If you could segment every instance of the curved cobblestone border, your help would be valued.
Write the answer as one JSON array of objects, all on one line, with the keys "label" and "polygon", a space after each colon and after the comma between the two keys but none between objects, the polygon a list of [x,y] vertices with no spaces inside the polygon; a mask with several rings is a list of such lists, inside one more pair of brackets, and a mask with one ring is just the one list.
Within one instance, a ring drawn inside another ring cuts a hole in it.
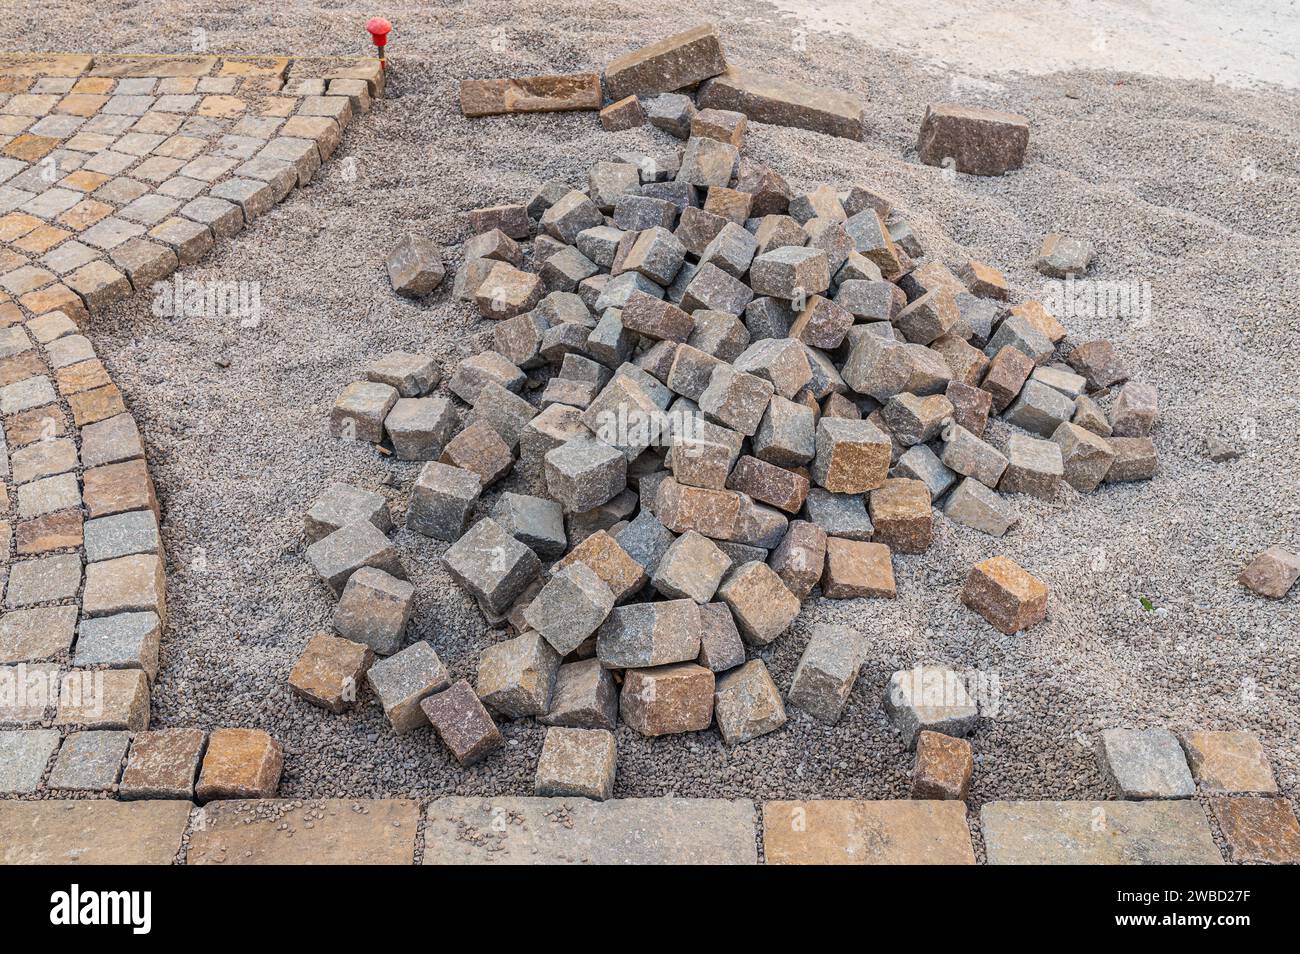
[{"label": "curved cobblestone border", "polygon": [[[334,152],[350,119],[383,93],[383,75],[374,59],[56,54],[0,54],[0,446],[3,613],[0,617],[0,795],[115,791],[134,734],[149,729],[151,683],[157,674],[160,636],[167,623],[165,568],[158,502],[136,422],[85,333],[102,310],[193,263],[307,182]],[[234,794],[274,795],[281,762],[277,745],[262,733],[195,739],[196,729],[149,733],[149,743],[175,761],[161,797],[190,797],[203,752],[223,748],[231,767],[248,769],[253,785]],[[224,780],[204,763],[204,780],[220,789]],[[142,779],[136,787],[148,793],[154,780]]]}]

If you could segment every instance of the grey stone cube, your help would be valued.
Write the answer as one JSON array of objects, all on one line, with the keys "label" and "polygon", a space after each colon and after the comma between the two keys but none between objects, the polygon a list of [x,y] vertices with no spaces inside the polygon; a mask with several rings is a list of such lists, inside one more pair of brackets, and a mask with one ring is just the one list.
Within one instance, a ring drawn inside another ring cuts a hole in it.
[{"label": "grey stone cube", "polygon": [[964,476],[972,477],[991,488],[996,487],[1007,466],[1007,458],[998,450],[963,427],[954,423],[945,430],[941,461],[946,467]]},{"label": "grey stone cube", "polygon": [[548,494],[563,505],[567,512],[580,512],[590,510],[614,498],[626,488],[627,472],[627,459],[621,451],[589,435],[579,435],[546,453],[544,458],[545,477]]},{"label": "grey stone cube", "polygon": [[334,630],[343,638],[368,646],[380,655],[390,655],[400,650],[414,606],[414,587],[407,581],[398,579],[379,569],[361,568],[349,579],[336,607],[333,623]]},{"label": "grey stone cube", "polygon": [[540,561],[533,551],[518,541],[491,518],[483,518],[446,551],[443,560],[452,576],[492,612],[503,613],[540,573]]},{"label": "grey stone cube", "polygon": [[448,672],[432,646],[428,642],[420,641],[387,658],[376,661],[367,671],[367,678],[394,730],[399,733],[405,733],[430,723],[420,706],[420,701],[450,686],[451,682]]},{"label": "grey stone cube", "polygon": [[389,385],[397,390],[401,397],[410,398],[422,396],[432,390],[440,380],[441,374],[435,361],[426,356],[400,351],[395,351],[384,355],[368,364],[364,373],[367,380]]},{"label": "grey stone cube", "polygon": [[697,659],[700,649],[702,619],[697,603],[689,598],[658,602],[630,604],[617,607],[597,632],[597,657],[605,668],[642,668]]},{"label": "grey stone cube", "polygon": [[866,650],[865,641],[846,627],[818,624],[814,629],[795,670],[787,699],[790,704],[802,709],[823,723],[834,724],[839,720],[865,658]]},{"label": "grey stone cube", "polygon": [[596,657],[560,665],[556,677],[549,709],[537,720],[546,725],[579,728],[613,730],[617,724],[618,690],[611,671],[604,668]]},{"label": "grey stone cube", "polygon": [[375,567],[404,580],[407,575],[396,550],[385,534],[370,523],[353,523],[344,526],[308,547],[305,555],[316,572],[336,596],[340,595],[349,578],[356,570],[366,566]]},{"label": "grey stone cube", "polygon": [[515,638],[490,645],[480,655],[476,687],[479,698],[494,711],[510,719],[544,715],[551,709],[561,657],[538,632],[528,631]]},{"label": "grey stone cube", "polygon": [[921,665],[909,670],[896,671],[889,679],[884,696],[885,709],[909,750],[914,749],[917,735],[924,729],[959,738],[968,735],[974,730],[979,716],[977,704],[970,695],[960,674],[942,665]]},{"label": "grey stone cube", "polygon": [[1074,403],[1072,399],[1040,381],[1030,379],[1026,382],[1015,402],[1003,413],[1006,421],[1041,437],[1050,438],[1061,423],[1069,422],[1074,412]]},{"label": "grey stone cube", "polygon": [[996,537],[1002,536],[1019,521],[1018,511],[1010,501],[1005,500],[984,484],[973,478],[964,478],[949,496],[944,505],[944,514],[955,523],[972,528]]},{"label": "grey stone cube", "polygon": [[839,494],[815,487],[810,490],[805,505],[809,520],[825,531],[826,535],[865,542],[872,541],[874,529],[868,514],[863,494]]},{"label": "grey stone cube", "polygon": [[555,572],[523,613],[525,621],[545,638],[563,656],[577,649],[607,618],[614,606],[614,595],[607,584],[583,562],[575,561]]},{"label": "grey stone cube", "polygon": [[75,732],[67,736],[51,771],[47,787],[56,790],[94,792],[110,791],[118,782],[130,742],[130,732],[105,730]]},{"label": "grey stone cube", "polygon": [[147,611],[120,613],[81,621],[73,664],[79,668],[126,668],[142,669],[151,681],[156,678],[161,631],[160,617],[155,613]]},{"label": "grey stone cube", "polygon": [[367,381],[358,381],[348,385],[338,397],[330,415],[331,434],[342,439],[367,441],[379,444],[383,439],[383,423],[398,398],[398,391],[389,385]]},{"label": "grey stone cube", "polygon": [[563,555],[567,546],[563,509],[558,502],[534,496],[508,492],[502,494],[493,508],[492,516],[506,531],[544,558],[557,558]]},{"label": "grey stone cube", "polygon": [[422,468],[414,486],[405,525],[413,531],[438,539],[450,542],[457,540],[464,532],[475,503],[481,494],[482,484],[478,475],[464,469],[436,462],[429,462]]},{"label": "grey stone cube", "polygon": [[313,504],[304,519],[304,537],[309,544],[320,540],[349,523],[369,523],[385,534],[393,528],[387,502],[381,494],[342,483],[337,483],[330,486]]},{"label": "grey stone cube", "polygon": [[1166,729],[1155,728],[1143,730],[1121,729],[1102,730],[1097,745],[1097,754],[1102,773],[1120,798],[1130,799],[1187,798],[1195,796],[1196,788],[1184,752],[1175,735]]},{"label": "grey stone cube", "polygon": [[432,461],[440,456],[445,445],[454,435],[459,424],[456,412],[448,400],[440,397],[400,398],[385,418],[384,426],[398,459]]},{"label": "grey stone cube", "polygon": [[1007,447],[1008,464],[998,486],[1003,493],[1023,493],[1046,500],[1054,499],[1063,477],[1063,459],[1061,447],[1052,441],[1033,438],[1023,434],[1011,434]]}]

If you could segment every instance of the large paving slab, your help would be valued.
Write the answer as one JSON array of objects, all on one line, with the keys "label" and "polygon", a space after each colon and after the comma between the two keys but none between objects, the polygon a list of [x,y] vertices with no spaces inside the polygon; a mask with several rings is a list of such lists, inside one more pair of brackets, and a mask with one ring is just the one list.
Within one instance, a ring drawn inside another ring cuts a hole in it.
[{"label": "large paving slab", "polygon": [[755,809],[751,801],[674,798],[628,799],[600,802],[577,798],[506,797],[490,798],[447,797],[432,801],[426,812],[424,864],[756,864]]},{"label": "large paving slab", "polygon": [[989,864],[1079,864],[1102,865],[1223,864],[1202,808],[1195,801],[1173,801],[1059,801],[991,802],[982,807],[981,820]]},{"label": "large paving slab", "polygon": [[307,800],[268,799],[211,802],[198,813],[186,860],[187,864],[315,864],[400,865],[413,863],[419,818],[419,803],[413,800]]},{"label": "large paving slab", "polygon": [[770,864],[975,864],[975,857],[966,820],[966,805],[960,801],[891,800],[813,800],[805,801],[771,801],[763,804],[765,860]]},{"label": "large paving slab", "polygon": [[42,801],[0,801],[0,864],[154,864],[171,864],[179,850],[193,805],[188,801],[46,800]]}]

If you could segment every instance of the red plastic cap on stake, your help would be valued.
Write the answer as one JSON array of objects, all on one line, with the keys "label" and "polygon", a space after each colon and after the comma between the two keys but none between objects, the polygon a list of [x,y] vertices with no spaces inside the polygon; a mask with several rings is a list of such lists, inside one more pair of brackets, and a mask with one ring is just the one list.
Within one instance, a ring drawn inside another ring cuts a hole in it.
[{"label": "red plastic cap on stake", "polygon": [[384,18],[380,17],[374,17],[367,21],[366,27],[367,31],[371,34],[374,45],[381,50],[386,44],[388,36],[392,29],[390,22]]}]

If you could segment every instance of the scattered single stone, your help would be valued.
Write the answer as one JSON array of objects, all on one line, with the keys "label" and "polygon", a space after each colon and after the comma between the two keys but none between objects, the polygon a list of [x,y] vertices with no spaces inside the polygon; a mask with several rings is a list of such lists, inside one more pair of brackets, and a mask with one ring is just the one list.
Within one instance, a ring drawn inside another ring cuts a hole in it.
[{"label": "scattered single stone", "polygon": [[1010,502],[1005,500],[984,484],[973,478],[964,478],[949,495],[944,505],[944,515],[955,523],[998,537],[1002,536],[1020,521],[1018,512]]},{"label": "scattered single stone", "polygon": [[552,574],[573,563],[580,562],[586,564],[613,592],[616,604],[624,602],[639,592],[649,580],[644,567],[631,557],[607,531],[601,530],[589,535],[552,567]]},{"label": "scattered single stone", "polygon": [[352,703],[356,701],[360,680],[373,661],[374,655],[370,646],[326,634],[317,634],[310,639],[291,672],[288,680],[291,690],[310,703],[340,714]]},{"label": "scattered single stone", "polygon": [[917,147],[921,162],[928,165],[950,167],[960,173],[985,176],[1000,175],[1022,166],[1029,137],[1029,123],[1026,117],[1016,114],[962,105],[937,103],[928,105],[921,125]]},{"label": "scattered single stone", "polygon": [[1247,565],[1238,576],[1238,582],[1258,595],[1272,599],[1282,599],[1300,577],[1300,557],[1279,546],[1272,546],[1265,550]]},{"label": "scattered single stone", "polygon": [[460,86],[460,103],[463,115],[473,118],[503,114],[583,110],[592,111],[600,110],[602,101],[600,77],[594,73],[578,73],[569,75],[552,75],[475,80],[462,80]]},{"label": "scattered single stone", "polygon": [[341,595],[350,577],[361,567],[374,567],[400,579],[406,579],[406,574],[396,550],[385,534],[369,522],[347,524],[307,548],[306,556],[315,571],[336,596]]},{"label": "scattered single stone", "polygon": [[445,552],[443,561],[451,575],[486,607],[493,612],[503,613],[540,573],[540,561],[533,551],[517,540],[491,518],[483,518]]},{"label": "scattered single stone", "polygon": [[695,103],[690,96],[674,93],[663,93],[645,102],[645,112],[650,124],[684,140],[692,134],[692,120],[696,111]]},{"label": "scattered single stone", "polygon": [[1060,279],[1085,274],[1093,258],[1093,249],[1091,243],[1085,240],[1053,233],[1045,237],[1040,248],[1035,264],[1037,270],[1048,277]]},{"label": "scattered single stone", "polygon": [[912,750],[922,729],[956,737],[968,736],[974,729],[979,715],[977,706],[960,674],[947,667],[938,665],[922,665],[909,670],[895,672],[890,678],[884,696],[885,709],[901,736],[905,747]]},{"label": "scattered single stone", "polygon": [[536,771],[534,791],[537,796],[563,796],[604,800],[612,797],[616,770],[616,747],[614,733],[604,728],[582,728],[553,726],[547,729]]},{"label": "scattered single stone", "polygon": [[604,76],[606,91],[615,100],[634,94],[642,95],[671,92],[694,84],[723,72],[727,67],[716,28],[705,23],[616,58],[607,65]]},{"label": "scattered single stone", "polygon": [[524,611],[524,620],[547,639],[561,656],[573,651],[603,623],[614,607],[614,595],[608,585],[584,563],[574,562],[556,571]]},{"label": "scattered single stone", "polygon": [[414,607],[414,587],[409,582],[394,577],[381,569],[362,567],[352,574],[344,588],[335,611],[333,627],[343,638],[364,645],[380,655],[390,655],[400,650]]},{"label": "scattered single stone", "polygon": [[398,399],[398,391],[389,385],[368,381],[358,381],[348,385],[336,400],[330,416],[331,435],[344,439],[366,441],[378,444],[384,439],[383,422]]},{"label": "scattered single stone", "polygon": [[515,638],[490,645],[484,649],[480,657],[477,675],[477,696],[498,714],[510,719],[543,715],[552,707],[552,692],[557,683],[557,671],[560,667],[560,654],[536,631],[528,631]]},{"label": "scattered single stone", "polygon": [[799,128],[855,140],[863,139],[863,108],[849,93],[811,86],[784,77],[732,67],[701,85],[698,98],[699,107],[736,111],[745,114],[751,121]]},{"label": "scattered single stone", "polygon": [[1158,399],[1156,389],[1151,385],[1135,382],[1128,382],[1122,387],[1112,409],[1111,422],[1113,436],[1127,438],[1149,436],[1158,415]]},{"label": "scattered single stone", "polygon": [[787,716],[778,690],[762,660],[755,659],[717,677],[714,695],[714,711],[723,740],[728,745],[735,745],[774,731],[785,724]]},{"label": "scattered single stone", "polygon": [[697,604],[691,599],[675,599],[662,602],[632,604],[616,608],[597,633],[596,653],[603,666],[610,669],[655,666],[697,659],[700,651],[702,618]]},{"label": "scattered single stone", "polygon": [[1151,479],[1158,472],[1158,458],[1154,443],[1150,437],[1136,437],[1130,438],[1112,437],[1106,440],[1115,456],[1104,477],[1105,482],[1125,482]]},{"label": "scattered single stone", "polygon": [[1042,440],[1019,434],[1012,434],[1008,440],[1007,451],[1008,464],[998,484],[998,489],[1005,493],[1023,493],[1046,500],[1053,500],[1064,474],[1062,447],[1050,440]]},{"label": "scattered single stone", "polygon": [[419,707],[442,741],[461,766],[474,764],[503,744],[503,738],[495,723],[466,680],[461,679],[446,689],[424,698],[419,702]]},{"label": "scattered single stone", "polygon": [[407,236],[399,242],[388,257],[387,265],[390,281],[395,292],[410,297],[424,297],[433,292],[443,281],[446,271],[442,261],[441,249],[433,242],[420,236]]},{"label": "scattered single stone", "polygon": [[912,777],[910,798],[966,801],[973,771],[973,758],[971,744],[966,739],[956,738],[936,732],[924,730],[918,733],[916,741],[916,760]]},{"label": "scattered single stone", "polygon": [[757,646],[767,645],[784,632],[799,613],[800,601],[785,585],[779,576],[765,563],[753,561],[733,569],[718,589],[718,598],[730,608],[741,632],[747,642]]},{"label": "scattered single stone", "polygon": [[1032,626],[1045,619],[1048,594],[1048,587],[1006,556],[995,556],[976,564],[969,573],[960,594],[961,602],[984,617],[994,627],[1009,635]]}]

